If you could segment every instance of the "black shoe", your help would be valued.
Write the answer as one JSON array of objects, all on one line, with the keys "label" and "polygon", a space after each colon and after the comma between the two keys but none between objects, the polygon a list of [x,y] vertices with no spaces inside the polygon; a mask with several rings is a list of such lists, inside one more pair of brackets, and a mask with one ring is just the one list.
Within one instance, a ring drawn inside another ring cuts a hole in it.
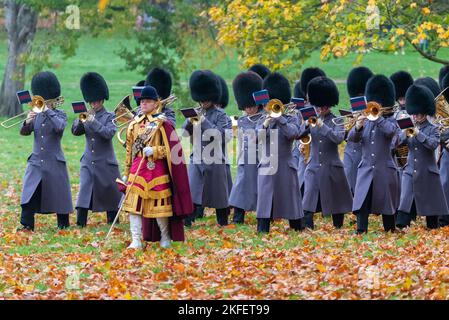
[{"label": "black shoe", "polygon": [[184,226],[189,228],[192,227],[192,223],[194,219],[193,220],[193,215],[191,215],[187,217],[184,220]]},{"label": "black shoe", "polygon": [[15,231],[20,232],[34,232],[34,227],[26,226],[22,226],[16,229],[18,230]]},{"label": "black shoe", "polygon": [[236,224],[244,224],[245,216],[245,212],[243,211],[234,209],[233,223]]},{"label": "black shoe", "polygon": [[366,230],[357,230],[356,233],[357,235],[361,235],[366,234],[369,232]]},{"label": "black shoe", "polygon": [[226,213],[221,213],[217,212],[216,214],[217,222],[220,226],[227,226],[229,223],[229,215]]},{"label": "black shoe", "polygon": [[[115,212],[107,212],[107,223],[111,225],[112,224],[113,224],[117,214],[119,213]],[[116,223],[117,224],[121,223],[120,222],[120,220],[118,216]]]}]

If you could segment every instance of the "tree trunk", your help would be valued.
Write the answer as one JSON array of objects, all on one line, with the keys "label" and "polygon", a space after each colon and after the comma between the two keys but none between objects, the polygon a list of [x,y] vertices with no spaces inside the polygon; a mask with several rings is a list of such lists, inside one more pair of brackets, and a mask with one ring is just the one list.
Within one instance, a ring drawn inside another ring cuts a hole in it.
[{"label": "tree trunk", "polygon": [[17,91],[23,90],[25,79],[25,64],[23,60],[25,53],[26,55],[29,51],[36,32],[38,18],[38,14],[29,7],[23,4],[19,4],[14,0],[7,0],[5,3],[5,25],[8,35],[8,56],[3,79],[0,91],[0,115],[7,116],[12,116],[22,112],[22,108],[17,99],[16,94]]}]

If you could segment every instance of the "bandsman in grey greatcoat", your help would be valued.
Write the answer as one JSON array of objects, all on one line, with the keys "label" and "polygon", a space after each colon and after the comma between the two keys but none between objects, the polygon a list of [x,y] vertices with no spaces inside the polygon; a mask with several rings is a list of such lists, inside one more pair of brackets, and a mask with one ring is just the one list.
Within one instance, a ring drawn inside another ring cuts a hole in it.
[{"label": "bandsman in grey greatcoat", "polygon": [[[360,142],[353,142],[348,140],[346,135],[345,139],[347,140],[344,152],[344,156],[343,161],[345,172],[353,194],[354,194],[357,177],[358,166],[361,160],[362,156],[362,150]],[[364,96],[366,84],[373,75],[372,71],[366,67],[361,66],[356,68],[352,69],[348,76],[347,81],[347,91],[350,98]]]},{"label": "bandsman in grey greatcoat", "polygon": [[[190,157],[190,162],[188,170],[192,196],[195,207],[195,211],[190,217],[185,219],[185,226],[191,226],[199,211],[206,207],[216,209],[217,223],[221,226],[227,226],[230,212],[229,206],[230,184],[228,180],[226,145],[232,138],[232,121],[216,103],[221,97],[221,86],[219,78],[212,72],[208,70],[199,70],[192,74],[189,82],[192,99],[200,104],[201,109],[199,117],[192,119],[187,119],[183,126],[184,136],[189,136],[193,147],[193,152]],[[219,147],[209,151],[211,144]]]},{"label": "bandsman in grey greatcoat", "polygon": [[65,159],[61,144],[64,130],[67,124],[67,117],[64,111],[54,108],[55,102],[61,95],[61,87],[56,75],[50,72],[40,72],[33,77],[31,84],[33,96],[40,96],[46,101],[42,111],[38,113],[33,112],[29,113],[20,130],[21,135],[28,136],[34,133],[34,141],[33,152],[29,157],[23,183],[21,201],[22,211],[20,220],[22,227],[19,231],[26,230],[33,231],[35,226],[35,213],[45,214],[56,213],[58,228],[63,229],[69,227],[69,214],[73,212],[70,182]]},{"label": "bandsman in grey greatcoat", "polygon": [[86,141],[84,154],[81,159],[80,178],[80,187],[76,206],[77,212],[77,225],[84,228],[87,224],[89,209],[93,212],[106,212],[107,216],[107,222],[110,224],[114,221],[119,205],[121,194],[117,188],[116,179],[120,177],[119,166],[114,152],[113,141],[117,128],[112,121],[115,117],[114,113],[108,112],[104,106],[105,100],[109,100],[109,90],[106,82],[100,74],[93,72],[84,74],[81,79],[80,86],[84,99],[91,107],[85,119],[76,119],[72,126],[72,134],[76,136],[85,136]]},{"label": "bandsman in grey greatcoat", "polygon": [[[295,140],[301,137],[300,127],[296,117],[286,114],[274,119],[268,115],[259,120],[257,126],[258,136],[258,149],[261,154],[258,173],[257,229],[259,233],[269,233],[271,219],[285,219],[289,220],[291,228],[298,231],[303,229],[303,220],[302,197],[299,191],[298,168],[298,163],[292,154],[292,147]],[[272,73],[264,79],[263,88],[267,90],[271,99],[278,99],[284,104],[288,104],[291,99],[291,89],[289,81],[282,75],[278,73]]]},{"label": "bandsman in grey greatcoat", "polygon": [[400,143],[407,143],[409,150],[407,164],[402,173],[402,186],[401,199],[398,212],[397,225],[400,229],[409,226],[413,215],[426,216],[427,228],[432,229],[438,228],[439,222],[439,216],[446,216],[449,214],[447,205],[441,182],[440,175],[435,157],[435,150],[438,146],[440,141],[440,135],[437,127],[432,124],[428,121],[427,116],[433,116],[435,112],[434,94],[426,87],[418,85],[412,85],[408,90],[406,94],[405,101],[407,113],[411,115],[416,126],[408,132],[405,129],[401,136]]},{"label": "bandsman in grey greatcoat", "polygon": [[[391,111],[389,113],[370,120],[364,115],[360,116],[356,124],[350,131],[348,140],[362,143],[362,158],[358,170],[353,205],[353,211],[357,216],[357,233],[366,233],[368,229],[368,220],[369,214],[381,214],[385,231],[395,231],[395,214],[399,204],[399,182],[396,165],[393,159],[391,149],[393,140],[399,127],[395,119],[391,117]],[[376,75],[368,81],[365,94],[368,102],[376,102],[383,108],[393,107],[395,103],[395,92],[394,85],[390,79],[382,75]]]},{"label": "bandsman in grey greatcoat", "polygon": [[344,141],[345,133],[343,125],[336,125],[332,120],[337,117],[331,112],[331,107],[338,105],[339,101],[339,93],[336,84],[330,79],[326,77],[316,77],[309,82],[308,89],[308,99],[311,105],[315,107],[317,111],[318,117],[316,125],[312,126],[307,122],[302,125],[302,130],[310,132],[312,139],[311,143],[310,160],[306,168],[304,180],[305,186],[303,204],[305,225],[307,228],[314,229],[314,224],[313,215],[317,212],[321,212],[326,216],[331,215],[334,227],[339,228],[343,226],[345,213],[351,212],[352,206],[352,194],[344,170],[343,164],[340,159],[338,145]]},{"label": "bandsman in grey greatcoat", "polygon": [[262,90],[263,80],[259,75],[253,72],[245,72],[240,74],[233,80],[233,89],[235,98],[239,109],[245,112],[245,115],[238,119],[238,140],[237,175],[231,193],[229,201],[230,206],[234,208],[234,213],[233,222],[239,224],[243,224],[246,212],[251,211],[256,211],[257,207],[257,181],[258,177],[257,140],[256,126],[258,121],[263,115],[263,110],[261,106],[257,106],[253,98],[253,93]]},{"label": "bandsman in grey greatcoat", "polygon": [[[448,206],[449,208],[449,129],[446,129],[441,135],[441,145],[443,149],[441,158],[440,163],[440,171],[443,188]],[[441,79],[441,90],[447,102],[449,102],[449,65],[447,71],[447,75]],[[440,218],[440,225],[444,227],[445,226],[449,225],[449,216],[444,216]],[[441,70],[444,71],[444,69]]]},{"label": "bandsman in grey greatcoat", "polygon": [[[294,98],[301,98],[305,99],[305,107],[310,107],[310,103],[307,99],[307,91],[309,82],[313,79],[320,76],[326,76],[325,72],[319,68],[315,67],[310,67],[302,70],[300,81],[297,82],[294,88]],[[304,195],[304,176],[307,164],[308,159],[305,159],[305,149],[306,147],[301,144],[299,140],[294,141],[293,156],[297,160],[298,164],[298,174],[300,191],[302,196]],[[298,112],[296,116],[298,120],[300,126],[303,122],[302,115]]]}]

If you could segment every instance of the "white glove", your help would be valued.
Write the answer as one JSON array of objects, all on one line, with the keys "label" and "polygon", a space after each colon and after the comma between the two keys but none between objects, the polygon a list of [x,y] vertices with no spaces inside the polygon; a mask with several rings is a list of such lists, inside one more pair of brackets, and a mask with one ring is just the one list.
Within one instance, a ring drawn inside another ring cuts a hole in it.
[{"label": "white glove", "polygon": [[44,112],[49,110],[48,106],[46,105],[45,104],[43,111]]},{"label": "white glove", "polygon": [[31,123],[35,118],[37,115],[38,114],[32,111],[27,115],[26,122],[27,124]]},{"label": "white glove", "polygon": [[263,126],[264,128],[268,128],[272,119],[271,117],[266,117],[268,118],[264,121]]},{"label": "white glove", "polygon": [[146,157],[148,157],[152,156],[154,152],[152,147],[146,147],[143,149],[143,153],[144,153]]},{"label": "white glove", "polygon": [[159,121],[164,122],[166,122],[168,120],[165,114],[161,114],[156,117]]},{"label": "white glove", "polygon": [[445,141],[445,145],[448,150],[449,148],[449,139]]},{"label": "white glove", "polygon": [[95,119],[95,115],[91,113],[89,113],[86,119],[87,122],[91,122]]},{"label": "white glove", "polygon": [[317,127],[322,127],[324,124],[323,120],[320,118],[318,118],[317,123]]},{"label": "white glove", "polygon": [[362,128],[363,128],[366,117],[366,116],[363,115],[359,117],[357,121],[355,126],[358,131]]},{"label": "white glove", "polygon": [[128,178],[127,176],[123,176],[122,179],[122,180],[125,184],[126,182],[127,184]]}]

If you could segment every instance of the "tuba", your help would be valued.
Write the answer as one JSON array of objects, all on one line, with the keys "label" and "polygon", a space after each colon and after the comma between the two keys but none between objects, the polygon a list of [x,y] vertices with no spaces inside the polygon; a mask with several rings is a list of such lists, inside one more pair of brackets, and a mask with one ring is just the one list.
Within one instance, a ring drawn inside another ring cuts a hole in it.
[{"label": "tuba", "polygon": [[127,95],[120,101],[114,110],[115,118],[112,120],[114,124],[119,130],[117,133],[117,138],[123,146],[126,142],[126,138],[122,138],[124,133],[126,137],[126,133],[128,126],[135,117],[134,109],[131,108],[130,100],[131,96]]},{"label": "tuba", "polygon": [[130,123],[129,122],[133,120],[138,108],[131,109],[130,99],[131,97],[132,96],[128,95],[122,99],[114,109],[115,117],[112,121],[117,128],[121,128],[128,125]]},{"label": "tuba", "polygon": [[[0,124],[3,128],[8,129],[13,127],[22,123],[23,121],[22,117],[27,115],[31,112],[38,113],[44,112],[43,111],[46,105],[46,102],[43,97],[36,95],[32,97],[32,101],[28,104],[30,110],[28,111],[23,112],[17,115],[7,119],[4,121],[0,123]],[[63,101],[63,97],[60,97],[62,100]],[[57,99],[52,99],[55,100]]]},{"label": "tuba", "polygon": [[445,89],[435,98],[436,113],[434,125],[435,123],[441,132],[443,132],[449,129],[449,103],[446,98],[444,94],[445,91],[449,89],[449,87]]}]

